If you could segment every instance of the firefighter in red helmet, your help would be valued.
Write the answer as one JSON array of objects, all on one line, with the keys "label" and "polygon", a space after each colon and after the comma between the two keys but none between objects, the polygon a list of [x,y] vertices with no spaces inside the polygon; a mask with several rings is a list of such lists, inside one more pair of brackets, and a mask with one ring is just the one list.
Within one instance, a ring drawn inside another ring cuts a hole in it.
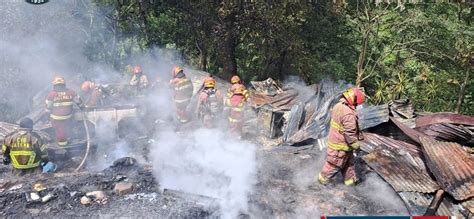
[{"label": "firefighter in red helmet", "polygon": [[140,93],[148,87],[148,80],[147,75],[144,74],[141,67],[141,66],[136,65],[138,66],[134,66],[132,70],[133,74],[133,75],[129,83],[132,86],[136,88],[137,93]]},{"label": "firefighter in red helmet", "polygon": [[174,92],[174,96],[173,97],[176,109],[176,114],[177,118],[180,123],[184,123],[188,122],[187,108],[191,100],[193,93],[193,85],[190,79],[186,77],[186,76],[182,68],[176,65],[172,70],[172,78],[169,83]]},{"label": "firefighter in red helmet", "polygon": [[359,182],[355,172],[353,151],[360,149],[359,140],[362,140],[358,124],[358,118],[356,110],[356,106],[363,104],[365,101],[365,96],[361,88],[355,87],[357,88],[350,88],[344,92],[341,99],[334,107],[331,114],[330,127],[328,138],[328,144],[326,161],[318,177],[318,181],[322,184],[326,184],[339,172],[341,172],[343,176],[345,185],[353,185]]}]

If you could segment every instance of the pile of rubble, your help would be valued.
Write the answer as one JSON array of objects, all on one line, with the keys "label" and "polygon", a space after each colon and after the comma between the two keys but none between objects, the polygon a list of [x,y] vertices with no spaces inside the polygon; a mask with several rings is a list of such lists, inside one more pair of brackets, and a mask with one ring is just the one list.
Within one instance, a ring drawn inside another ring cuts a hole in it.
[{"label": "pile of rubble", "polygon": [[140,165],[132,158],[127,157],[118,160],[110,167],[102,171],[95,173],[82,172],[74,173],[58,173],[38,178],[29,178],[11,179],[7,181],[3,177],[0,183],[0,203],[3,207],[0,211],[1,216],[35,216],[46,217],[52,215],[56,217],[95,217],[99,216],[118,217],[180,217],[204,217],[212,215],[217,209],[210,209],[208,204],[200,204],[200,200],[191,200],[181,193],[177,191],[159,189],[159,184],[152,175],[150,167]]},{"label": "pile of rubble", "polygon": [[[398,100],[390,103],[376,106],[368,106],[358,109],[360,127],[364,132],[365,139],[362,145],[362,150],[367,153],[362,159],[387,182],[391,185],[403,200],[411,215],[433,214],[472,217],[474,210],[474,158],[473,154],[474,138],[474,117],[467,116],[451,113],[441,113],[418,115],[408,100]],[[316,140],[315,144],[322,148],[326,147],[324,138],[327,134],[329,127],[330,111],[341,96],[341,93],[350,86],[342,82],[337,83],[326,81],[300,89],[280,87],[275,81],[270,79],[260,82],[252,82],[254,90],[252,94],[253,106],[258,110],[259,128],[269,139],[278,139],[275,144],[303,145],[310,140]]]}]

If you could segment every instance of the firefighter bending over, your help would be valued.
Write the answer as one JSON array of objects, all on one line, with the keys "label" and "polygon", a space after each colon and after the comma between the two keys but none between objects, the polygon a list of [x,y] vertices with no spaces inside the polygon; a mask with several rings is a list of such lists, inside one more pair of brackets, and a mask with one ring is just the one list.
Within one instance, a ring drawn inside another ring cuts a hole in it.
[{"label": "firefighter bending over", "polygon": [[343,97],[334,107],[332,111],[331,117],[326,161],[318,177],[318,181],[322,184],[326,184],[339,172],[341,172],[343,176],[345,185],[353,185],[358,182],[358,178],[356,175],[354,164],[354,150],[358,150],[360,147],[359,142],[362,138],[358,125],[358,118],[356,110],[356,106],[364,103],[365,99],[364,94],[360,88],[351,88],[343,93]]},{"label": "firefighter bending over", "polygon": [[174,101],[176,109],[176,114],[177,118],[180,123],[184,123],[188,122],[187,108],[191,100],[193,93],[193,85],[190,79],[188,79],[184,73],[182,67],[177,66],[172,69],[172,78],[169,83],[171,87],[174,91]]},{"label": "firefighter bending over", "polygon": [[55,131],[56,139],[58,145],[62,146],[66,146],[68,142],[72,128],[73,105],[75,104],[82,108],[82,100],[77,96],[76,92],[66,87],[65,79],[61,76],[56,76],[53,80],[53,90],[48,93],[46,100],[46,111],[50,113],[50,120]]},{"label": "firefighter bending over", "polygon": [[204,127],[209,128],[215,127],[220,114],[222,113],[222,95],[216,88],[216,82],[214,78],[210,77],[203,80],[203,89],[199,95],[198,104],[197,111],[198,109],[198,117],[202,123]]},{"label": "firefighter bending over", "polygon": [[13,175],[18,176],[29,174],[35,174],[43,172],[54,172],[56,165],[51,162],[49,162],[45,142],[37,133],[33,131],[33,121],[29,118],[23,118],[19,124],[19,129],[5,137],[2,145],[3,161],[5,165],[12,163],[12,171]]},{"label": "firefighter bending over", "polygon": [[245,104],[247,100],[245,96],[244,97],[245,93],[246,90],[244,85],[240,84],[233,84],[230,90],[231,94],[231,95],[226,101],[226,107],[229,108],[228,117],[230,131],[232,134],[241,135],[242,128],[244,116],[244,110]]},{"label": "firefighter bending over", "polygon": [[101,99],[103,94],[102,90],[99,85],[91,81],[84,81],[81,86],[81,92],[80,96],[83,101],[85,107],[95,107],[100,104]]},{"label": "firefighter bending over", "polygon": [[139,93],[144,90],[148,87],[148,80],[147,76],[143,73],[141,66],[134,66],[132,70],[133,71],[133,75],[129,83],[132,87],[135,87],[138,93]]}]

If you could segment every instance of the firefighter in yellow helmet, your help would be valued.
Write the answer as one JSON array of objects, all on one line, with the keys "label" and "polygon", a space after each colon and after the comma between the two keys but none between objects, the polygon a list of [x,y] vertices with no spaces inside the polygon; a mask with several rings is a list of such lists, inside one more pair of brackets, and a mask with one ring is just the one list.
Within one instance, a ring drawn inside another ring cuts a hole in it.
[{"label": "firefighter in yellow helmet", "polygon": [[216,121],[222,113],[222,95],[220,91],[216,89],[216,80],[212,77],[206,77],[203,82],[203,88],[199,95],[197,111],[198,111],[198,117],[202,123],[205,128],[211,128],[216,126]]},{"label": "firefighter in yellow helmet", "polygon": [[82,101],[80,97],[76,93],[76,92],[66,87],[65,79],[61,76],[56,76],[52,82],[53,86],[53,90],[49,92],[46,98],[45,105],[46,103],[46,111],[50,113],[50,120],[52,125],[55,130],[56,138],[58,145],[63,146],[67,145],[72,127],[73,105],[75,104],[80,107],[82,107]]},{"label": "firefighter in yellow helmet", "polygon": [[193,85],[190,79],[186,77],[186,76],[182,68],[176,65],[172,70],[172,78],[169,83],[174,92],[174,96],[173,97],[176,109],[176,114],[177,118],[180,123],[184,123],[188,122],[187,108],[191,100],[193,93]]},{"label": "firefighter in yellow helmet", "polygon": [[228,89],[226,97],[228,99],[230,99],[233,94],[233,92],[231,90],[233,85],[238,84],[243,85],[244,91],[243,89],[243,94],[242,94],[246,101],[248,100],[250,95],[248,91],[243,84],[239,76],[237,75],[233,75],[235,76],[232,76],[230,81],[231,83],[231,87]]},{"label": "firefighter in yellow helmet", "polygon": [[129,84],[135,88],[138,94],[139,94],[148,87],[148,79],[147,75],[144,74],[142,69],[141,66],[137,66],[134,66],[132,70],[133,74],[133,75],[129,83]]},{"label": "firefighter in yellow helmet", "polygon": [[48,154],[46,150],[45,140],[40,137],[37,133],[33,131],[33,121],[29,118],[23,118],[19,124],[19,129],[5,137],[2,144],[3,162],[6,165],[12,163],[12,171],[13,175],[20,176],[28,174],[35,174],[43,172],[54,172],[57,166],[48,160]]},{"label": "firefighter in yellow helmet", "polygon": [[230,131],[232,134],[241,135],[242,128],[244,120],[244,109],[247,99],[244,95],[246,90],[244,85],[240,84],[236,84],[232,85],[231,90],[230,88],[231,95],[226,101],[226,107],[230,109],[228,113],[228,119]]}]

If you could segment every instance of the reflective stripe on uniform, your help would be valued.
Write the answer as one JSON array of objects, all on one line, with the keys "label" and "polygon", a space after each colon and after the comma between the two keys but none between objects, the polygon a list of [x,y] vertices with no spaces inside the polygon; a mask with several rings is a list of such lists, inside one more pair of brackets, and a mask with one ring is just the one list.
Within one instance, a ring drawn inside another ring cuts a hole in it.
[{"label": "reflective stripe on uniform", "polygon": [[343,144],[333,143],[328,141],[328,147],[334,150],[341,151],[351,151],[351,149],[347,144]]},{"label": "reflective stripe on uniform", "polygon": [[5,153],[6,149],[7,151],[7,146],[4,144],[2,144],[2,153]]},{"label": "reflective stripe on uniform", "polygon": [[338,123],[331,119],[330,124],[331,127],[339,131],[340,132],[344,131],[343,127],[341,126],[343,125],[338,124]]},{"label": "reflective stripe on uniform", "polygon": [[175,99],[174,102],[177,103],[183,103],[191,100],[189,99],[191,98],[186,98],[188,99]]},{"label": "reflective stripe on uniform", "polygon": [[46,149],[46,144],[42,144],[40,147],[40,151],[45,151]]},{"label": "reflective stripe on uniform", "polygon": [[71,118],[72,116],[72,114],[63,116],[53,115],[55,114],[50,114],[50,118],[56,120],[66,120]]},{"label": "reflective stripe on uniform", "polygon": [[241,107],[233,107],[232,110],[238,112],[244,111],[243,110],[243,108]]},{"label": "reflective stripe on uniform", "polygon": [[[35,164],[34,161],[36,157],[36,153],[33,151],[12,151],[11,150],[10,155],[12,159],[13,167],[17,169],[27,169],[39,166],[40,162],[39,159]],[[28,160],[27,164],[20,164],[16,158],[16,156],[29,156],[29,160]]]},{"label": "reflective stripe on uniform", "polygon": [[229,122],[234,123],[236,123],[240,121],[240,120],[235,119],[230,117],[228,117]]},{"label": "reflective stripe on uniform", "polygon": [[186,84],[188,85],[184,85],[175,87],[176,92],[177,91],[186,89],[191,87],[193,85],[189,84]]},{"label": "reflective stripe on uniform", "polygon": [[61,146],[66,146],[68,143],[68,141],[58,141],[57,144]]},{"label": "reflective stripe on uniform", "polygon": [[53,103],[53,107],[70,106],[74,105],[73,104],[73,102],[56,102],[58,103]]}]

